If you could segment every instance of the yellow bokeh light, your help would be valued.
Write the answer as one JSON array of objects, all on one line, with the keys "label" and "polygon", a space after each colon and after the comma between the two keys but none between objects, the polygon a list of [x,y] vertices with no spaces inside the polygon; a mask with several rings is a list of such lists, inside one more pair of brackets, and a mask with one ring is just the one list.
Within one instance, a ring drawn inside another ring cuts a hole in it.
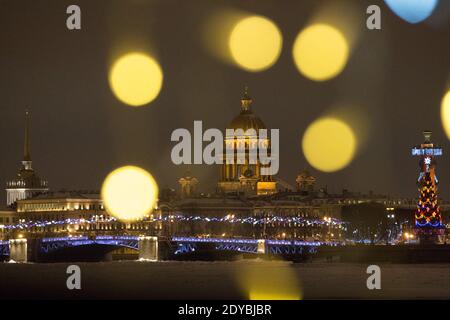
[{"label": "yellow bokeh light", "polygon": [[145,54],[141,53],[129,53],[119,58],[113,65],[110,71],[109,78],[110,87],[117,98],[125,104],[136,107],[147,104],[154,100],[158,95],[162,87],[163,79],[163,73],[157,61]]},{"label": "yellow bokeh light", "polygon": [[261,71],[266,69],[273,65],[277,60],[281,52],[282,44],[282,36],[277,26],[270,20],[264,17],[258,16],[252,16],[243,19],[236,23],[229,37],[229,47],[232,57],[237,64],[248,71]]},{"label": "yellow bokeh light", "polygon": [[349,54],[349,46],[348,42],[342,33],[338,29],[326,24],[314,24],[301,31],[294,42],[293,51],[294,62],[301,73],[308,78],[317,81],[323,81],[331,79],[341,73],[347,62]]},{"label": "yellow bokeh light", "polygon": [[269,288],[269,287],[264,288],[266,289],[260,290],[262,289],[257,289],[250,292],[249,296],[249,300],[301,300],[301,296],[298,292],[288,293],[284,292],[287,290],[282,290],[276,289],[273,287]]},{"label": "yellow bokeh light", "polygon": [[349,164],[352,160],[355,154],[357,143],[353,130],[344,122],[335,118],[321,118],[312,123],[305,132],[302,141],[302,146],[303,152],[308,162],[315,168],[324,172],[331,172],[340,170]]},{"label": "yellow bokeh light", "polygon": [[300,286],[300,282],[293,269],[290,263],[284,262],[274,262],[270,263],[264,263],[260,265],[245,266],[239,270],[240,285],[247,294],[250,300],[298,300],[302,299],[302,295]]},{"label": "yellow bokeh light", "polygon": [[450,89],[444,96],[442,101],[441,108],[441,118],[444,129],[448,138],[450,139]]},{"label": "yellow bokeh light", "polygon": [[150,173],[141,168],[134,166],[125,166],[112,171],[106,178],[102,186],[101,195],[107,212],[117,218],[126,221],[139,219],[150,213],[156,205],[158,194],[158,187],[156,182]]}]

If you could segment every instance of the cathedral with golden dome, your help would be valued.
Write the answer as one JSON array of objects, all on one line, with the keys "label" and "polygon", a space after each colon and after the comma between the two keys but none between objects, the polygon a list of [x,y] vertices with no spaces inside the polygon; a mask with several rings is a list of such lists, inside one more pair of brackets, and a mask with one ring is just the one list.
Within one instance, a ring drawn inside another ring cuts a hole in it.
[{"label": "cathedral with golden dome", "polygon": [[[316,187],[316,178],[306,169],[300,172],[296,177],[292,177],[293,187],[266,168],[271,165],[261,157],[259,151],[267,151],[267,156],[272,160],[277,153],[278,136],[269,135],[265,122],[254,113],[253,101],[246,88],[240,100],[240,112],[226,127],[223,139],[222,163],[218,165],[217,185],[214,192],[200,192],[202,181],[188,171],[184,176],[178,179],[179,191],[171,188],[162,189],[159,194],[157,207],[148,215],[131,223],[117,220],[109,214],[98,191],[50,191],[46,181],[40,178],[32,167],[29,131],[29,112],[26,113],[23,160],[15,178],[6,183],[7,207],[0,210],[0,239],[7,239],[26,229],[29,234],[60,236],[89,234],[109,234],[134,232],[163,236],[228,237],[266,239],[296,239],[312,241],[344,241],[348,226],[342,219],[342,210],[346,207],[363,203],[377,203],[392,208],[408,205],[408,200],[400,200],[381,195],[354,193],[343,190],[342,194],[329,194],[327,188]],[[258,156],[254,156],[254,150],[258,150]],[[222,144],[219,138],[218,145]]]},{"label": "cathedral with golden dome", "polygon": [[[232,194],[259,195],[268,195],[276,193],[276,182],[272,175],[261,175],[261,169],[268,164],[262,164],[258,156],[254,164],[250,159],[249,154],[254,150],[261,145],[267,149],[270,155],[271,143],[269,136],[265,137],[260,136],[259,130],[267,128],[262,120],[253,112],[252,107],[253,101],[248,93],[248,89],[246,86],[241,102],[241,109],[239,115],[236,116],[227,127],[226,134],[224,140],[224,150],[229,149],[234,151],[232,164],[228,162],[224,153],[223,163],[220,169],[220,175],[218,185],[218,189],[219,193]],[[239,149],[246,155],[243,164],[237,160]],[[228,132],[234,132],[230,135]]]},{"label": "cathedral with golden dome", "polygon": [[[32,228],[32,232],[54,234],[77,234],[77,232],[100,232],[113,234],[119,230],[141,230],[159,235],[186,236],[213,236],[324,240],[329,239],[337,240],[342,239],[346,227],[340,220],[341,200],[315,188],[315,178],[305,170],[296,179],[297,189],[279,178],[267,173],[268,161],[260,161],[259,152],[263,148],[271,159],[275,152],[274,139],[265,124],[253,111],[253,101],[246,88],[240,102],[240,112],[226,127],[223,144],[225,150],[233,152],[223,152],[223,162],[217,166],[219,170],[216,192],[208,193],[199,192],[201,181],[188,171],[184,176],[178,179],[179,191],[172,189],[163,189],[160,193],[157,208],[147,217],[134,223],[124,223],[114,220],[105,209],[99,191],[50,191],[46,181],[40,179],[32,167],[29,143],[29,114],[27,118],[25,132],[24,159],[16,178],[7,183],[7,209],[0,212],[0,223],[7,221],[13,224],[24,220]],[[6,237],[15,227],[9,226],[0,230],[0,235]],[[257,149],[259,155],[253,158],[249,155]],[[228,161],[231,155],[234,161]]]}]

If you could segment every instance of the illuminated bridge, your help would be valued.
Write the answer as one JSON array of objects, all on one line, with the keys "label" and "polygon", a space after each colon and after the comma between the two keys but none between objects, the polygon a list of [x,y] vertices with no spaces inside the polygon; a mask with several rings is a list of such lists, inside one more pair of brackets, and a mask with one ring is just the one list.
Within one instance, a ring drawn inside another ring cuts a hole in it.
[{"label": "illuminated bridge", "polygon": [[336,246],[339,244],[332,242],[311,242],[292,240],[256,239],[203,238],[187,237],[172,237],[172,241],[177,244],[175,254],[194,252],[203,244],[207,244],[215,250],[224,251],[235,251],[244,253],[267,254],[295,254],[316,253],[319,246]]},{"label": "illuminated bridge", "polygon": [[9,241],[0,241],[0,256],[9,256]]},{"label": "illuminated bridge", "polygon": [[139,253],[139,259],[143,259],[153,261],[159,260],[161,248],[167,251],[165,257],[173,257],[205,251],[226,251],[240,253],[258,254],[279,255],[302,255],[315,254],[320,246],[336,246],[339,244],[332,242],[311,242],[292,240],[254,239],[212,238],[180,237],[173,237],[168,239],[146,236],[135,236],[125,235],[123,236],[102,236],[90,237],[86,236],[70,237],[62,237],[35,239],[15,239],[7,241],[0,241],[0,256],[9,257],[14,260],[19,262],[36,261],[36,257],[53,253],[63,249],[96,245],[114,247],[120,247],[135,250]]},{"label": "illuminated bridge", "polygon": [[45,238],[41,240],[40,249],[43,253],[48,253],[67,247],[72,247],[92,245],[96,244],[101,245],[124,247],[132,249],[139,250],[139,237],[135,236],[98,236],[94,238],[91,238],[84,236],[80,237],[75,237],[53,238]]},{"label": "illuminated bridge", "polygon": [[139,259],[154,261],[158,260],[158,238],[149,236],[103,236],[99,235],[94,237],[82,236],[26,239],[27,238],[12,239],[5,241],[0,241],[0,256],[7,257],[17,262],[40,261],[40,257],[57,252],[63,249],[72,248],[81,248],[91,246],[109,247],[110,249],[119,248],[126,248],[136,250],[139,254]]}]

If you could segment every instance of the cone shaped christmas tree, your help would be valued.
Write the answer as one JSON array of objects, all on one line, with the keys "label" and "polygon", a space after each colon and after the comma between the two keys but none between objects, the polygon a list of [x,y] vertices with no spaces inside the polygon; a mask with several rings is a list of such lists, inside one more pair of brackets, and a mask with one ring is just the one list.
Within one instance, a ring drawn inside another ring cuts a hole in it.
[{"label": "cone shaped christmas tree", "polygon": [[420,157],[419,165],[420,169],[419,177],[417,181],[419,193],[418,205],[415,215],[415,230],[421,243],[435,243],[440,242],[445,230],[442,222],[442,218],[438,202],[438,180],[436,174],[436,162],[435,158],[442,155],[442,149],[431,142],[431,131],[424,131],[425,142],[418,146],[412,148],[412,155]]}]

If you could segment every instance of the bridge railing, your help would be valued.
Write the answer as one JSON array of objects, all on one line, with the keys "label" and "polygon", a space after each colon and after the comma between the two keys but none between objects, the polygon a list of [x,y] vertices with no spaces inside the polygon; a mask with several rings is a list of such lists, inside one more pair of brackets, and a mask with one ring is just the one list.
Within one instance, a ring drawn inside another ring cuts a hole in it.
[{"label": "bridge railing", "polygon": [[207,238],[185,237],[172,237],[172,241],[177,242],[189,242],[210,243],[226,243],[247,244],[257,244],[259,240],[255,239],[243,239],[221,238]]},{"label": "bridge railing", "polygon": [[266,239],[266,244],[271,245],[291,245],[298,246],[317,246],[315,247],[322,246],[337,246],[340,244],[337,242],[330,242],[332,241],[325,242],[327,241],[321,242],[300,241],[298,240],[274,240],[268,239],[267,241]]},{"label": "bridge railing", "polygon": [[138,236],[96,236],[95,240],[139,240],[140,237]]},{"label": "bridge railing", "polygon": [[[207,238],[185,237],[172,237],[172,241],[177,242],[182,242],[205,243],[219,243],[242,244],[250,244],[257,245],[260,240],[256,239],[222,238]],[[324,241],[320,242],[316,242],[295,240],[287,240],[267,239],[263,239],[267,245],[271,245],[302,246],[338,246],[339,244],[338,242]]]},{"label": "bridge railing", "polygon": [[67,241],[78,241],[89,240],[89,237],[85,236],[78,236],[76,237],[61,237],[43,238],[42,241],[44,243],[52,242]]},{"label": "bridge railing", "polygon": [[68,241],[72,241],[93,240],[138,240],[140,236],[108,236],[98,235],[92,238],[91,238],[87,236],[82,236],[62,237],[54,237],[44,238],[43,237],[42,242],[46,243],[49,242]]}]

